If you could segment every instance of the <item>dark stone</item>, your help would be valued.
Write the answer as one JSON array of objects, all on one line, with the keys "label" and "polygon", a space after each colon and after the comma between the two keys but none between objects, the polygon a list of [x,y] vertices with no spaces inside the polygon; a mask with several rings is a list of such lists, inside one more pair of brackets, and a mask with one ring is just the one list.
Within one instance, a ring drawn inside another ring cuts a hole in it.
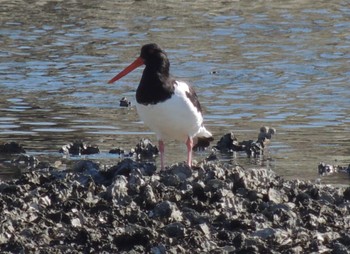
[{"label": "dark stone", "polygon": [[154,157],[158,155],[159,151],[157,147],[154,145],[152,143],[149,139],[141,139],[139,143],[136,145],[135,152],[137,156],[138,159],[149,159]]},{"label": "dark stone", "polygon": [[233,152],[235,149],[237,143],[237,139],[233,133],[231,133],[233,132],[225,134],[217,143],[216,148],[217,149],[221,152]]},{"label": "dark stone", "polygon": [[18,143],[14,142],[10,142],[10,143],[1,144],[0,147],[0,153],[7,154],[14,154],[25,153],[25,151],[22,146]]},{"label": "dark stone", "polygon": [[113,148],[115,149],[111,149],[109,152],[109,153],[114,154],[116,154],[121,155],[125,153],[124,149],[120,148]]},{"label": "dark stone", "polygon": [[131,106],[131,102],[125,97],[123,97],[120,101],[120,106],[123,107],[130,107]]},{"label": "dark stone", "polygon": [[198,137],[194,139],[194,144],[195,144],[192,149],[195,151],[202,151],[206,149],[206,148],[210,146],[210,142],[211,142],[215,139],[212,137],[208,137],[210,138],[204,137]]},{"label": "dark stone", "polygon": [[297,203],[305,206],[309,204],[311,198],[308,194],[303,192],[303,193],[298,194],[296,198],[296,201]]},{"label": "dark stone", "polygon": [[[114,241],[117,247],[121,250],[130,250],[134,247],[140,245],[144,247],[149,245],[154,237],[153,233],[150,229],[136,225],[132,224],[127,226],[124,233],[120,235],[115,236]],[[144,251],[143,247],[139,250]]]},{"label": "dark stone", "polygon": [[350,201],[350,187],[347,187],[343,193],[344,197],[344,199]]},{"label": "dark stone", "polygon": [[100,152],[98,147],[96,146],[87,145],[81,141],[73,141],[75,142],[62,146],[62,148],[58,151],[61,153],[75,155],[85,155],[96,154]]},{"label": "dark stone", "polygon": [[184,237],[185,232],[185,228],[183,224],[178,222],[174,222],[176,223],[172,223],[165,226],[164,229],[165,230],[168,237],[173,237],[180,238]]}]

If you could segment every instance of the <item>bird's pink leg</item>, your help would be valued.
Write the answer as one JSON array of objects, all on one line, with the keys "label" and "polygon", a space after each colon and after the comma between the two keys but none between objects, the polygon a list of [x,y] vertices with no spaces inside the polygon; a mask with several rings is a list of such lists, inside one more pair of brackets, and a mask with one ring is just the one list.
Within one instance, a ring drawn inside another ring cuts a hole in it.
[{"label": "bird's pink leg", "polygon": [[186,142],[187,148],[187,163],[190,168],[192,165],[192,153],[193,143],[193,139],[189,137],[188,138]]},{"label": "bird's pink leg", "polygon": [[164,142],[161,140],[158,141],[159,147],[159,149],[161,161],[161,170],[164,170]]}]

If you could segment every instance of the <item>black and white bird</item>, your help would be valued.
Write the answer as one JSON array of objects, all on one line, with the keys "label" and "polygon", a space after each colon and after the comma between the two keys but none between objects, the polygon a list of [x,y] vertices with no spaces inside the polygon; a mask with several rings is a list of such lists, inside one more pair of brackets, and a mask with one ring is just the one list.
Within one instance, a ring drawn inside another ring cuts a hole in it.
[{"label": "black and white bird", "polygon": [[212,141],[212,134],[204,127],[203,122],[202,110],[196,94],[193,88],[184,82],[176,80],[169,72],[170,64],[167,55],[156,43],[147,44],[142,47],[140,56],[132,63],[107,83],[113,83],[141,65],[145,65],[145,67],[139,85],[136,91],[137,110],[141,119],[157,136],[161,161],[161,169],[164,170],[164,139],[171,139],[185,142],[187,146],[187,163],[190,168],[192,165],[192,149],[197,139],[202,138]]}]

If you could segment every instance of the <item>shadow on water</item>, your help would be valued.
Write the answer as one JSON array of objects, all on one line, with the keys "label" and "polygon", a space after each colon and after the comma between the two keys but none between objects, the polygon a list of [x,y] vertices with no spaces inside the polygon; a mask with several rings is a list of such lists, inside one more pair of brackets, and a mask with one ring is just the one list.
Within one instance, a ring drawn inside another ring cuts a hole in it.
[{"label": "shadow on water", "polygon": [[[348,30],[350,9],[347,1],[328,2],[290,1],[238,1],[229,4],[225,1],[197,1],[193,3],[173,1],[35,1],[30,4],[20,1],[4,1],[0,5],[2,47],[0,53],[0,141],[17,141],[24,144],[26,150],[49,155],[56,153],[61,146],[78,138],[99,145],[104,152],[116,146],[131,148],[143,137],[156,138],[139,120],[135,108],[119,108],[119,99],[125,96],[135,105],[134,96],[141,70],[132,73],[113,86],[105,84],[109,79],[139,54],[140,45],[153,41],[158,43],[166,49],[172,64],[172,73],[179,78],[191,81],[195,87],[205,110],[205,122],[217,140],[232,129],[240,139],[255,139],[260,126],[267,125],[278,129],[270,148],[270,160],[263,161],[263,165],[273,168],[278,173],[288,178],[317,179],[317,162],[324,161],[329,163],[348,164],[350,160],[349,155],[350,90],[348,90],[350,50]],[[170,163],[184,160],[184,144],[169,142],[167,158]],[[349,183],[349,179],[342,175],[324,179],[332,183]],[[235,162],[249,167],[256,164],[239,154]],[[206,155],[196,154],[198,160]]]}]

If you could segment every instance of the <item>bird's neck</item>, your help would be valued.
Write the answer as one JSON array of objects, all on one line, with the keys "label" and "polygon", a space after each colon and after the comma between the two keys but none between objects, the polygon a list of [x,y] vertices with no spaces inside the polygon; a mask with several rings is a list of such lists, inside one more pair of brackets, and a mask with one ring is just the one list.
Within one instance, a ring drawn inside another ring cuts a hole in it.
[{"label": "bird's neck", "polygon": [[164,101],[170,98],[174,91],[174,86],[175,80],[170,76],[168,68],[167,70],[161,69],[158,71],[151,70],[146,67],[144,71],[139,85],[136,92],[136,99],[138,103],[146,105],[153,104]]}]

